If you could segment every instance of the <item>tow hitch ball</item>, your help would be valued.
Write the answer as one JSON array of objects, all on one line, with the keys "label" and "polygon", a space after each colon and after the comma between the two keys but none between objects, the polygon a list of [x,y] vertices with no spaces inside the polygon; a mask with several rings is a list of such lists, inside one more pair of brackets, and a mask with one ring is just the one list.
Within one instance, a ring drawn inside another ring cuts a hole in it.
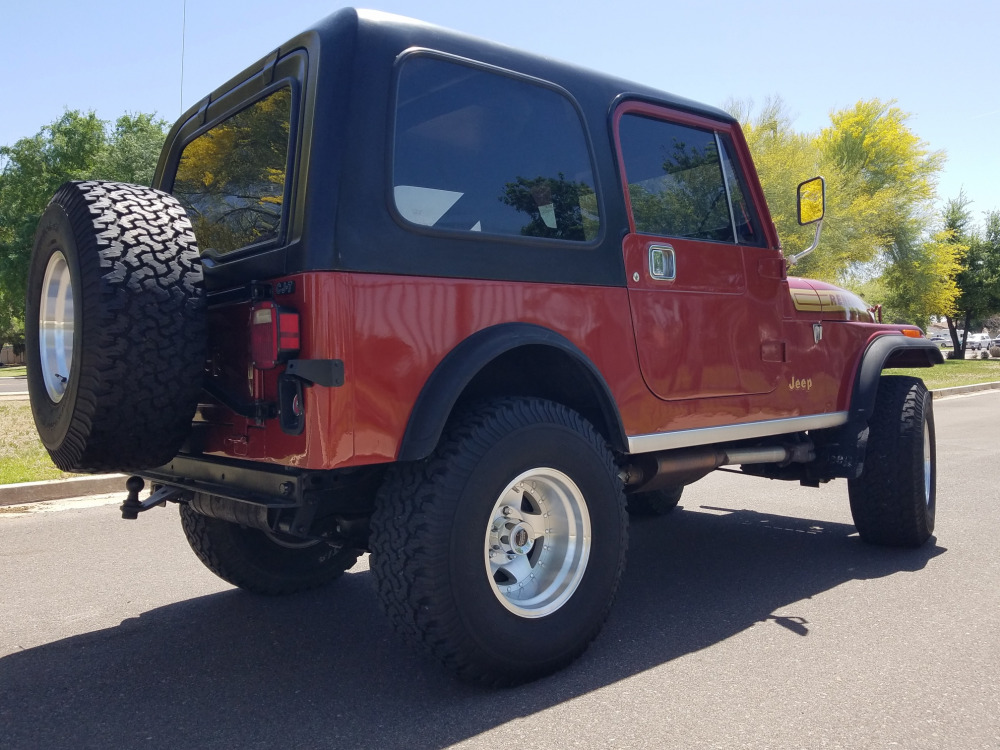
[{"label": "tow hitch ball", "polygon": [[162,505],[169,500],[179,500],[184,491],[180,488],[167,486],[162,486],[157,489],[144,501],[139,501],[139,494],[145,486],[144,480],[138,476],[131,476],[126,481],[127,496],[120,508],[123,519],[136,520],[139,513],[158,505]]}]

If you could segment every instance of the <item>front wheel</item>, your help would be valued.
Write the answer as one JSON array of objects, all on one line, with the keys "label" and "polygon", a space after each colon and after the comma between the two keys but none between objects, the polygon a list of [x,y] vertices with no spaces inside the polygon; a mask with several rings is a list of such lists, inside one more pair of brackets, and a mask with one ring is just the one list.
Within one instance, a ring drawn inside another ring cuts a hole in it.
[{"label": "front wheel", "polygon": [[934,531],[936,500],[936,455],[932,395],[920,379],[901,376],[882,376],[878,387],[874,412],[869,425],[869,436],[863,471],[860,477],[849,480],[849,496],[852,515],[861,538],[866,542],[889,546],[920,547]]},{"label": "front wheel", "polygon": [[594,428],[573,411],[555,403],[534,399],[501,399],[473,408],[451,425],[434,454],[425,461],[393,467],[380,493],[372,520],[371,565],[381,601],[394,626],[410,641],[421,645],[465,680],[491,685],[510,685],[539,677],[563,667],[583,652],[604,624],[623,570],[627,543],[627,518],[622,487],[610,450]]}]

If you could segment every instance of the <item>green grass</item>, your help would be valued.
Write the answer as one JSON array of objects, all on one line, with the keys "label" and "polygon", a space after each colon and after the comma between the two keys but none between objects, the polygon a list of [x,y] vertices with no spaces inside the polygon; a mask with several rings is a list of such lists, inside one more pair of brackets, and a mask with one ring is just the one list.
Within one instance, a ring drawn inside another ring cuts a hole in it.
[{"label": "green grass", "polygon": [[52,462],[36,433],[29,403],[25,401],[0,402],[0,484],[5,484],[66,478],[74,475],[59,470]]},{"label": "green grass", "polygon": [[11,366],[0,366],[0,377],[9,377],[26,376],[26,365],[13,365]]},{"label": "green grass", "polygon": [[931,368],[915,368],[886,370],[887,373],[909,375],[922,378],[929,389],[936,390],[966,385],[1000,381],[1000,359],[980,360],[982,359],[952,360],[946,359],[944,363]]}]

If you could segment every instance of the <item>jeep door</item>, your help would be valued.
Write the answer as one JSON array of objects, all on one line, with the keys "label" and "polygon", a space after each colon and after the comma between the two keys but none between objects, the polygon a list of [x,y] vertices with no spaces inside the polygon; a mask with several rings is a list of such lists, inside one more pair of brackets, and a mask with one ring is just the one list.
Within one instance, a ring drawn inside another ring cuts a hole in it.
[{"label": "jeep door", "polygon": [[674,400],[771,392],[776,387],[786,354],[781,331],[781,300],[787,299],[784,262],[780,250],[770,247],[754,204],[738,148],[745,148],[738,124],[665,109],[641,102],[624,102],[615,113],[613,122],[630,225],[623,243],[630,306],[641,372],[649,389],[661,399]]}]

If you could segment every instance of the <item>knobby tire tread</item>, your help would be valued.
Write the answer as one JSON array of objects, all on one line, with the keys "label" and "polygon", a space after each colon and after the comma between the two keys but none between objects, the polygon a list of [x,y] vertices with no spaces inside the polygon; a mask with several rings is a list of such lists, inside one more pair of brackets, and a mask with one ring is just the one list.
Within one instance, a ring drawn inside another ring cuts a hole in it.
[{"label": "knobby tire tread", "polygon": [[920,379],[901,376],[883,376],[880,381],[870,428],[864,469],[860,478],[848,480],[851,511],[860,535],[866,542],[888,546],[918,547],[928,539],[934,528],[934,508],[928,510],[924,498],[922,453],[924,420],[932,419],[930,395]]},{"label": "knobby tire tread", "polygon": [[[613,476],[618,470],[603,438],[576,413],[555,403],[533,399],[504,398],[491,401],[465,412],[450,426],[433,455],[426,460],[395,465],[387,475],[379,493],[371,523],[371,565],[380,603],[396,631],[410,644],[424,649],[465,681],[494,688],[515,685],[561,668],[581,654],[598,634],[612,607],[613,594],[598,621],[593,623],[586,640],[536,672],[503,673],[483,664],[459,612],[454,608],[441,583],[450,579],[448,549],[432,543],[451,534],[453,509],[445,498],[460,496],[467,477],[471,476],[478,461],[498,440],[511,431],[538,421],[563,425],[585,436],[597,454],[603,456],[606,470]],[[622,500],[619,532],[622,536],[615,587],[624,567],[627,548],[627,518]]]},{"label": "knobby tire tread", "polygon": [[78,384],[72,420],[59,445],[47,445],[56,465],[66,471],[134,471],[164,464],[173,457],[187,435],[200,396],[206,348],[205,297],[201,264],[193,230],[183,207],[170,195],[151,188],[120,183],[90,181],[65,183],[50,201],[64,207],[77,245],[81,292],[79,325],[81,340]]}]

